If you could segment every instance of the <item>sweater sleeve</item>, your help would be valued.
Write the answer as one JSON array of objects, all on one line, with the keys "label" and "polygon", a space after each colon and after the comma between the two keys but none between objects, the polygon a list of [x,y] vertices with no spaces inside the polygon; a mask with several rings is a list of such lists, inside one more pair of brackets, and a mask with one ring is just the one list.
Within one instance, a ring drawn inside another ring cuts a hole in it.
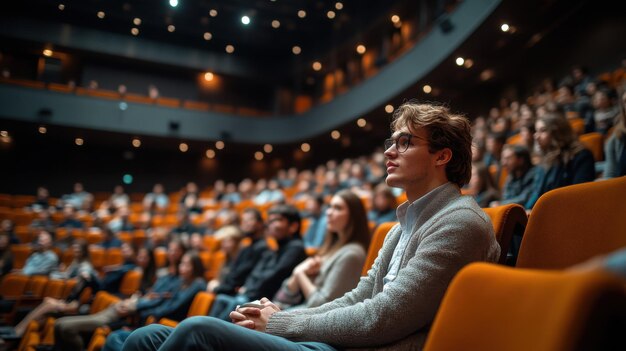
[{"label": "sweater sleeve", "polygon": [[572,161],[573,163],[573,167],[572,184],[577,184],[586,182],[590,182],[595,180],[595,162],[593,156],[589,150],[585,149],[577,154]]},{"label": "sweater sleeve", "polygon": [[145,318],[152,314],[157,320],[163,317],[167,317],[176,320],[182,320],[186,314],[195,296],[198,292],[203,291],[206,286],[206,282],[202,279],[198,278],[191,283],[188,287],[179,289],[171,299],[164,300],[164,302],[155,308],[146,310],[141,312],[140,317]]},{"label": "sweater sleeve", "polygon": [[427,326],[431,323],[450,280],[465,265],[474,261],[495,260],[497,256],[493,234],[490,223],[485,220],[476,220],[476,213],[469,209],[460,209],[448,213],[443,220],[437,221],[427,229],[420,244],[416,249],[415,254],[399,272],[395,280],[387,284],[380,293],[351,305],[346,305],[321,313],[305,316],[288,313],[276,313],[270,318],[267,328],[268,332],[297,341],[312,340],[342,347],[368,347],[387,344],[404,338]]},{"label": "sweater sleeve", "polygon": [[604,178],[613,178],[619,176],[617,169],[618,160],[617,153],[617,139],[615,135],[612,135],[609,139],[605,145],[605,157],[606,161],[605,163]]},{"label": "sweater sleeve", "polygon": [[358,282],[365,258],[365,251],[359,246],[348,247],[342,252],[337,252],[338,256],[334,261],[321,285],[317,287],[317,290],[310,295],[306,302],[307,307],[316,307],[341,296],[355,287]]}]

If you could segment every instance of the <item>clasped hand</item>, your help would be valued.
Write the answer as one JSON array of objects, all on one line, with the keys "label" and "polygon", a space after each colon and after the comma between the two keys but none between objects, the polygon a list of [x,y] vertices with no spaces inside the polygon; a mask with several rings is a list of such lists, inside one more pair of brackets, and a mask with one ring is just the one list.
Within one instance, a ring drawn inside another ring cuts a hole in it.
[{"label": "clasped hand", "polygon": [[275,313],[280,311],[280,308],[278,307],[267,298],[262,298],[260,301],[264,308],[248,307],[240,307],[238,306],[236,310],[230,313],[230,317],[233,323],[251,329],[263,332],[265,332],[269,318]]}]

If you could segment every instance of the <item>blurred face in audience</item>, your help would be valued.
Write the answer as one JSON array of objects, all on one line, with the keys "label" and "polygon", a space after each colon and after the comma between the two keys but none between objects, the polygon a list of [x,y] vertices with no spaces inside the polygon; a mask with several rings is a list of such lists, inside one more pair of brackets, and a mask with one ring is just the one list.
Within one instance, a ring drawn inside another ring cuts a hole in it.
[{"label": "blurred face in audience", "polygon": [[127,243],[123,243],[121,247],[121,252],[123,257],[125,261],[131,260],[135,259],[134,258],[135,253],[131,245]]},{"label": "blurred face in audience", "polygon": [[149,254],[147,249],[146,248],[142,248],[138,251],[136,259],[137,263],[138,266],[144,268],[144,269],[148,267],[150,258],[149,259]]},{"label": "blurred face in audience", "polygon": [[9,236],[6,234],[0,234],[0,250],[2,250],[6,249],[9,245]]},{"label": "blurred face in audience", "polygon": [[268,236],[275,238],[277,240],[285,239],[293,235],[297,229],[297,223],[292,223],[290,224],[288,219],[279,214],[270,214],[268,218]]},{"label": "blurred face in audience", "polygon": [[74,187],[74,191],[75,193],[79,193],[83,191],[83,185],[80,183],[75,183]]},{"label": "blurred face in audience", "polygon": [[514,172],[519,166],[519,161],[512,149],[507,149],[502,150],[501,163],[502,167],[503,167],[510,173]]},{"label": "blurred face in audience", "polygon": [[333,232],[341,234],[345,232],[347,226],[350,218],[349,210],[347,204],[341,197],[337,196],[333,196],[331,200],[329,208],[326,210],[327,220],[327,229],[329,232]]},{"label": "blurred face in audience", "polygon": [[47,250],[51,248],[52,244],[52,239],[51,235],[47,232],[44,231],[39,234],[38,239],[38,244],[42,250]]},{"label": "blurred face in audience", "polygon": [[241,223],[240,227],[242,231],[246,234],[250,234],[254,233],[258,231],[260,226],[263,224],[258,222],[254,213],[250,212],[244,212],[242,215],[241,219]]},{"label": "blurred face in audience", "polygon": [[220,249],[227,254],[227,255],[232,257],[234,253],[236,253],[238,246],[238,242],[235,238],[231,237],[224,237],[220,242]]},{"label": "blurred face in audience", "polygon": [[191,278],[193,274],[193,268],[190,256],[186,254],[182,258],[179,265],[179,272],[180,276],[183,280],[187,280]]},{"label": "blurred face in audience", "polygon": [[174,263],[179,262],[180,259],[183,254],[183,250],[179,242],[175,241],[171,241],[168,245],[167,255],[168,259],[169,262]]},{"label": "blurred face in audience", "polygon": [[538,120],[535,125],[535,132],[534,137],[538,147],[544,152],[550,149],[550,145],[552,141],[551,133],[550,132],[545,124],[542,120]]}]

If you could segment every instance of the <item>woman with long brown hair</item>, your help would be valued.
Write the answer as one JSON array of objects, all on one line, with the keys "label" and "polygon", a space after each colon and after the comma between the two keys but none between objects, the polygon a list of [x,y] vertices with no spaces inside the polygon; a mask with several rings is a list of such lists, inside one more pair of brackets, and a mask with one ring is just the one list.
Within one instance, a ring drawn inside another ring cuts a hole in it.
[{"label": "woman with long brown hair", "polygon": [[612,134],[605,146],[605,153],[606,161],[604,175],[605,178],[612,178],[626,175],[626,88],[619,96],[619,103],[620,113]]},{"label": "woman with long brown hair", "polygon": [[276,296],[276,301],[285,307],[316,307],[341,296],[352,289],[357,285],[365,258],[370,239],[370,234],[365,209],[359,197],[349,190],[342,190],[332,197],[329,207],[326,212],[327,222],[327,230],[324,242],[316,256],[308,258],[297,266],[290,277],[286,279]]}]

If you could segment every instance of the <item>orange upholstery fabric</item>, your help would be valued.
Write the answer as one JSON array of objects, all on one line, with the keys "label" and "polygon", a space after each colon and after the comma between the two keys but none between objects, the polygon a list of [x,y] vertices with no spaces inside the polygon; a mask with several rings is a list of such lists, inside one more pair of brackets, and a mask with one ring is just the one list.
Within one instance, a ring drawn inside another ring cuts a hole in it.
[{"label": "orange upholstery fabric", "polygon": [[604,160],[603,150],[604,146],[604,137],[601,133],[593,132],[591,133],[587,133],[579,136],[579,140],[585,147],[591,151],[596,162]]},{"label": "orange upholstery fabric", "polygon": [[611,252],[626,245],[626,184],[626,177],[581,184],[560,188],[549,192],[540,197],[529,218],[529,222],[523,237],[516,266],[528,268],[562,269],[584,261],[594,256]]},{"label": "orange upholstery fabric", "polygon": [[365,262],[362,271],[362,276],[366,275],[368,270],[371,268],[374,262],[378,255],[380,249],[388,232],[398,222],[387,222],[379,225],[375,231],[369,246]]},{"label": "orange upholstery fabric", "polygon": [[[607,311],[610,304],[625,298],[622,282],[617,278],[597,272],[581,273],[570,273],[513,268],[483,263],[473,263],[462,269],[449,286],[428,336],[424,351],[450,350],[513,351],[531,350],[536,351],[602,349],[603,336],[594,340],[593,347],[585,343],[591,334],[600,331],[597,325],[604,325],[615,316]],[[609,315],[600,315],[600,310]]]},{"label": "orange upholstery fabric", "polygon": [[0,284],[0,295],[4,298],[13,298],[22,296],[26,290],[27,285],[29,282],[29,277],[17,274],[7,274],[2,280]]},{"label": "orange upholstery fabric", "polygon": [[137,271],[135,270],[131,270],[125,274],[120,284],[120,288],[119,289],[120,293],[124,295],[129,296],[133,294],[139,290],[141,282],[143,276],[142,272]]},{"label": "orange upholstery fabric", "polygon": [[483,211],[490,217],[494,230],[497,242],[500,244],[501,252],[499,263],[503,263],[505,262],[511,241],[514,234],[522,236],[528,220],[525,210],[522,206],[515,204],[509,204],[491,208],[483,208]]}]

